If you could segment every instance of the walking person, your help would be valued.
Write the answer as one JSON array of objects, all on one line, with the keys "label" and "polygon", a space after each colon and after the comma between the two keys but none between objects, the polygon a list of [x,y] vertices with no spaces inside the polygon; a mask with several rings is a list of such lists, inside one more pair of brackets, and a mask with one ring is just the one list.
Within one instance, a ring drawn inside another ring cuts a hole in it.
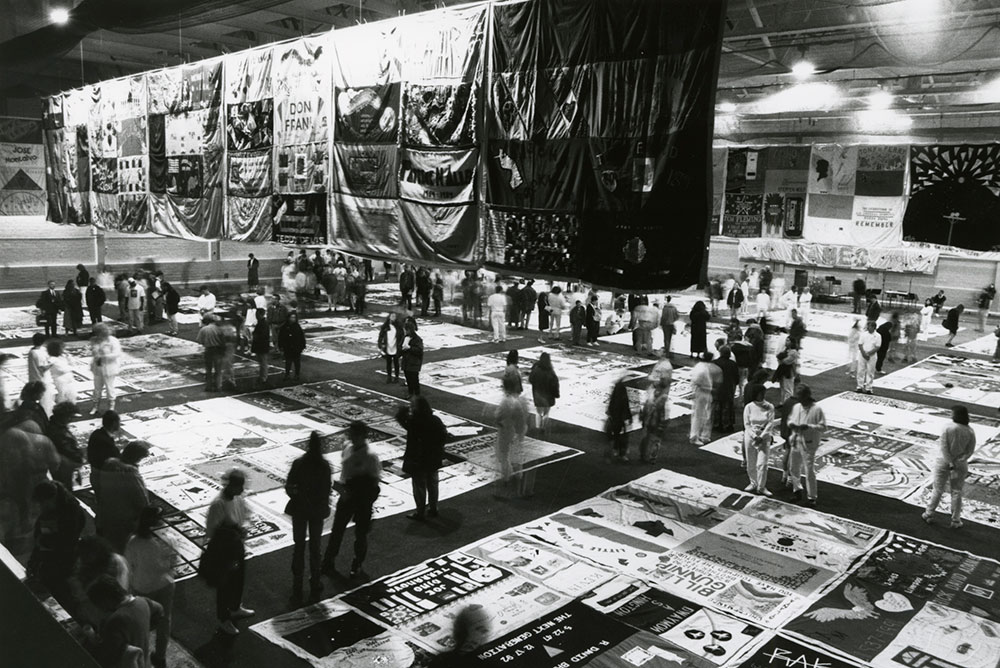
[{"label": "walking person", "polygon": [[506,387],[505,383],[510,383],[513,392],[519,395],[523,393],[523,381],[519,367],[519,354],[517,349],[512,349],[507,352],[506,364],[502,379],[502,387]]},{"label": "walking person", "polygon": [[559,286],[553,286],[547,297],[547,308],[549,316],[549,337],[553,340],[560,340],[561,336],[560,332],[563,312],[566,310],[566,301]]},{"label": "walking person", "polygon": [[750,484],[746,487],[745,491],[771,496],[771,492],[766,487],[770,447],[773,439],[772,426],[775,414],[773,405],[764,399],[765,390],[763,386],[754,386],[752,393],[752,402],[745,406],[743,415],[744,427],[744,455]]},{"label": "walking person", "polygon": [[850,376],[855,376],[857,372],[860,356],[858,347],[862,330],[862,319],[856,318],[853,323],[851,328],[848,332],[847,340],[848,352],[848,369],[846,374]]},{"label": "walking person", "polygon": [[714,362],[722,372],[722,382],[719,387],[714,388],[713,405],[713,420],[715,427],[726,433],[733,432],[735,424],[735,396],[739,386],[740,378],[740,370],[735,361],[731,359],[732,353],[730,346],[726,345],[719,348],[719,356]]},{"label": "walking person", "polygon": [[876,331],[880,337],[880,345],[876,355],[876,362],[875,369],[877,374],[881,375],[884,363],[893,345],[894,337],[898,340],[899,328],[899,317],[898,313],[893,313],[888,320],[877,327]]},{"label": "walking person", "polygon": [[961,516],[964,482],[968,474],[968,462],[976,447],[976,438],[974,430],[970,427],[968,409],[962,405],[954,405],[952,409],[952,423],[944,428],[939,440],[939,456],[933,470],[933,491],[922,517],[929,524],[933,522],[933,516],[945,491],[946,486],[950,488],[951,500],[950,508],[951,512],[950,528],[959,528],[963,526]]},{"label": "walking person", "polygon": [[92,325],[102,321],[102,309],[106,299],[106,293],[96,282],[96,278],[90,277],[89,282],[85,289],[85,301]]},{"label": "walking person", "polygon": [[924,335],[924,339],[929,338],[932,322],[933,315],[935,311],[931,299],[927,299],[920,311],[920,330]]},{"label": "walking person", "polygon": [[531,315],[535,308],[538,295],[533,286],[535,281],[529,278],[520,292],[520,312],[521,316],[520,329],[527,330],[529,326],[529,322]]},{"label": "walking person", "polygon": [[489,309],[491,326],[493,334],[492,343],[504,342],[506,339],[506,320],[507,298],[501,285],[497,284],[495,288],[494,294],[490,296],[487,302]]},{"label": "walking person", "polygon": [[97,502],[95,523],[101,536],[108,540],[119,554],[123,553],[128,539],[136,529],[141,512],[149,503],[148,491],[139,470],[139,463],[148,456],[150,449],[149,443],[144,441],[131,441],[123,448],[120,458],[112,457],[105,460],[98,473],[99,484],[101,492]]},{"label": "walking person", "polygon": [[123,555],[128,563],[131,590],[140,596],[159,604],[163,611],[161,621],[156,630],[156,640],[150,663],[153,668],[162,668],[166,666],[166,656],[172,625],[173,602],[175,587],[171,552],[165,543],[155,536],[153,530],[161,521],[161,511],[157,506],[149,505],[142,509],[135,532],[129,539]]},{"label": "walking person", "polygon": [[623,377],[618,379],[613,387],[608,404],[605,431],[609,444],[608,461],[613,458],[622,463],[628,463],[629,438],[628,431],[633,418],[628,394],[627,379]]},{"label": "walking person", "polygon": [[947,312],[946,316],[942,324],[945,329],[949,332],[949,336],[945,344],[946,347],[954,347],[953,340],[959,328],[959,320],[964,311],[964,304],[958,304]]},{"label": "walking person", "polygon": [[694,305],[689,315],[689,325],[691,337],[690,346],[690,357],[695,358],[707,351],[707,323],[710,317],[704,302],[699,300]]},{"label": "walking person", "polygon": [[560,396],[559,380],[553,368],[549,353],[543,351],[533,365],[527,378],[532,387],[533,401],[536,409],[538,422],[537,429],[543,433],[547,433],[550,410]]},{"label": "walking person", "polygon": [[208,542],[200,562],[199,572],[216,591],[216,614],[220,625],[219,630],[226,635],[234,636],[240,634],[233,621],[253,616],[256,612],[243,606],[243,598],[246,573],[244,541],[250,518],[250,512],[243,495],[246,485],[246,475],[241,469],[232,468],[222,477],[223,489],[211,503],[207,513],[205,531]]},{"label": "walking person", "polygon": [[729,307],[731,315],[735,317],[742,309],[745,297],[742,287],[739,283],[736,283],[730,291],[726,299],[727,305]]},{"label": "walking person", "polygon": [[602,312],[597,295],[593,295],[588,302],[586,313],[587,345],[595,347],[599,345],[598,339],[601,322],[603,317]]},{"label": "walking person", "polygon": [[990,284],[981,292],[978,298],[979,320],[977,331],[981,332],[985,332],[988,319],[990,306],[996,295],[996,289],[994,284]]},{"label": "walking person", "polygon": [[395,418],[406,431],[406,443],[402,463],[403,472],[410,476],[416,511],[406,517],[413,520],[420,521],[438,516],[438,471],[441,467],[444,454],[444,446],[448,438],[448,434],[441,420],[433,412],[426,398],[418,394],[411,396],[409,406],[401,407]]},{"label": "walking person", "polygon": [[806,479],[806,505],[816,506],[818,492],[815,465],[816,454],[826,425],[824,411],[814,400],[810,387],[801,384],[797,390],[798,402],[791,409],[787,422],[791,433],[790,444],[789,477],[792,484],[794,500],[801,501],[802,477]]},{"label": "walking person", "polygon": [[408,318],[404,321],[403,330],[403,337],[400,343],[400,366],[403,372],[408,393],[410,397],[420,394],[420,386],[419,375],[422,367],[424,347],[423,340],[417,333],[416,319]]},{"label": "walking person", "polygon": [[789,336],[786,340],[786,348],[776,356],[779,364],[771,380],[780,384],[780,403],[784,403],[787,399],[793,395],[796,381],[798,377],[800,354],[797,342]]},{"label": "walking person", "polygon": [[65,347],[62,341],[58,339],[54,339],[47,342],[46,347],[50,365],[49,372],[52,381],[53,395],[53,403],[69,402],[75,404],[77,397],[74,374],[64,353]]},{"label": "walking person", "polygon": [[690,422],[689,439],[693,445],[707,445],[711,440],[712,418],[712,405],[713,387],[712,370],[719,368],[711,364],[713,357],[712,352],[704,352],[701,359],[696,363],[692,370],[690,382],[693,390],[693,404]]},{"label": "walking person", "polygon": [[857,275],[852,284],[853,310],[853,314],[861,314],[862,310],[861,308],[862,300],[866,297],[867,291],[866,283],[860,275]]},{"label": "walking person", "polygon": [[306,338],[298,319],[298,315],[295,311],[288,315],[288,320],[279,328],[277,340],[279,347],[284,356],[285,367],[283,379],[288,380],[290,372],[294,369],[294,380],[300,380],[302,354],[306,347]]},{"label": "walking person", "polygon": [[642,406],[640,417],[642,423],[643,431],[639,448],[639,456],[641,461],[648,464],[655,464],[660,446],[664,441],[666,436],[666,430],[669,420],[669,391],[672,380],[672,372],[668,374],[661,373],[651,385]]},{"label": "walking person", "polygon": [[177,336],[179,331],[177,317],[180,307],[180,295],[171,283],[165,281],[163,285],[164,299],[164,311],[167,317],[168,325],[168,334],[172,336]]},{"label": "walking person", "polygon": [[870,319],[866,325],[866,330],[860,334],[858,343],[859,357],[856,378],[857,387],[856,391],[868,394],[873,394],[873,383],[875,374],[876,356],[882,341],[881,335],[876,332],[876,322]]},{"label": "walking person", "polygon": [[289,499],[284,512],[292,517],[294,547],[291,567],[293,577],[292,600],[296,605],[302,602],[306,542],[308,533],[310,576],[310,600],[317,600],[322,590],[321,573],[322,532],[324,520],[330,515],[331,480],[332,470],[323,455],[322,440],[318,432],[313,431],[309,438],[306,453],[293,461],[284,488]]},{"label": "walking person", "polygon": [[122,348],[117,338],[111,334],[111,330],[107,323],[97,323],[93,328],[93,336],[90,342],[91,350],[91,369],[94,384],[92,416],[99,413],[102,397],[106,395],[108,402],[108,410],[114,411],[116,402],[116,382],[120,367],[120,362],[122,355]]},{"label": "walking person", "polygon": [[411,265],[404,264],[399,275],[399,285],[401,296],[400,304],[409,311],[413,309],[412,300],[412,295],[415,285],[416,276]]},{"label": "walking person", "polygon": [[903,325],[903,332],[905,340],[904,354],[902,360],[904,363],[911,362],[917,362],[917,351],[916,347],[919,334],[919,316],[913,313],[909,313]]},{"label": "walking person", "polygon": [[62,296],[64,307],[64,328],[67,334],[77,335],[77,329],[83,325],[83,294],[72,279],[66,283]]},{"label": "walking person", "polygon": [[67,490],[72,491],[75,478],[79,478],[78,470],[84,465],[84,454],[76,438],[69,428],[69,424],[75,416],[80,414],[75,404],[70,402],[62,402],[55,405],[46,431],[46,435],[52,443],[58,453],[60,462],[58,470],[52,474],[53,479],[63,485]]},{"label": "walking person", "polygon": [[531,495],[533,484],[525,485],[521,473],[523,465],[523,441],[528,429],[529,412],[527,403],[521,394],[519,378],[515,380],[513,375],[505,375],[502,384],[504,394],[494,413],[497,431],[494,449],[499,474],[494,495],[507,498],[512,495],[525,496]]},{"label": "walking person", "polygon": [[99,634],[89,627],[84,636],[90,652],[101,666],[150,666],[149,636],[152,629],[162,629],[163,610],[160,604],[145,597],[130,595],[122,584],[110,575],[101,575],[87,590],[87,598],[98,610],[102,619]]},{"label": "walking person", "polygon": [[264,388],[268,387],[268,379],[270,348],[270,331],[266,321],[266,310],[259,307],[256,311],[257,325],[254,327],[251,344],[251,351],[254,355],[258,363],[258,387]]},{"label": "walking person", "polygon": [[347,524],[353,520],[355,533],[354,554],[349,573],[350,578],[364,576],[363,563],[367,555],[369,534],[372,522],[373,506],[380,493],[381,463],[377,455],[368,449],[367,438],[368,428],[364,422],[353,421],[348,428],[349,445],[342,452],[339,496],[326,552],[323,559],[323,572],[330,574],[336,573],[336,560]]},{"label": "walking person", "polygon": [[677,308],[672,303],[672,297],[667,295],[661,312],[660,321],[660,325],[664,339],[664,355],[668,358],[672,357],[671,349],[672,337],[675,332],[675,323],[680,317]]}]

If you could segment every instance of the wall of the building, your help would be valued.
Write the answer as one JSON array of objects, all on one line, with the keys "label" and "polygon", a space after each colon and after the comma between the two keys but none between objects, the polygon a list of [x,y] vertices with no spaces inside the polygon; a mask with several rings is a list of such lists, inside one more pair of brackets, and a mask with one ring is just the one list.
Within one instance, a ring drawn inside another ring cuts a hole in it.
[{"label": "wall of the building", "polygon": [[[736,274],[745,266],[760,267],[766,264],[771,266],[775,276],[783,276],[787,285],[792,285],[796,269],[804,269],[808,271],[810,282],[833,276],[843,283],[836,289],[840,294],[850,293],[853,280],[859,275],[866,279],[867,287],[916,294],[920,303],[941,289],[945,291],[948,307],[964,303],[967,309],[976,309],[979,295],[984,287],[992,283],[1000,284],[1000,261],[941,255],[934,274],[916,274],[876,271],[859,272],[850,270],[744,260],[739,257],[737,240],[724,237],[712,237],[710,242],[708,276]],[[995,300],[991,310],[996,311],[1000,308],[1000,300]]]}]

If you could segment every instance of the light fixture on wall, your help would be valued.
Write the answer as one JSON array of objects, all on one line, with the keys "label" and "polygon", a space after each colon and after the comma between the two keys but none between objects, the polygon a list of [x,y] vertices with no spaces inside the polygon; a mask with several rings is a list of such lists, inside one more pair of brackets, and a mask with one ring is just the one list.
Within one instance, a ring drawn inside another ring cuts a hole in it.
[{"label": "light fixture on wall", "polygon": [[62,25],[68,23],[70,17],[68,9],[63,7],[57,7],[50,10],[49,17],[53,24]]}]

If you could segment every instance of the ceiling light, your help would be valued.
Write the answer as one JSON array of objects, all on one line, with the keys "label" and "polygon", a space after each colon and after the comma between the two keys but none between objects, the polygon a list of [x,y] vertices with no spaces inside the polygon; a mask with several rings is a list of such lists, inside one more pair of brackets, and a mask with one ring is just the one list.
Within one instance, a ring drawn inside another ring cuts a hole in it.
[{"label": "ceiling light", "polygon": [[812,76],[816,71],[815,67],[810,61],[802,60],[793,65],[791,69],[792,74],[796,79],[803,80]]},{"label": "ceiling light", "polygon": [[733,102],[722,102],[717,105],[718,111],[723,113],[730,114],[735,112],[738,106]]},{"label": "ceiling light", "polygon": [[887,109],[892,105],[893,97],[890,93],[882,90],[876,90],[868,96],[868,104],[869,108],[879,110]]},{"label": "ceiling light", "polygon": [[905,130],[912,126],[913,120],[910,116],[891,110],[870,110],[859,111],[857,117],[861,129],[871,131],[900,131]]},{"label": "ceiling light", "polygon": [[49,17],[51,21],[55,24],[61,25],[66,24],[69,20],[69,10],[61,7],[51,9]]},{"label": "ceiling light", "polygon": [[811,82],[792,86],[755,102],[750,107],[749,111],[756,113],[767,114],[790,112],[817,111],[829,110],[837,106],[841,99],[840,91],[832,84],[820,82]]}]

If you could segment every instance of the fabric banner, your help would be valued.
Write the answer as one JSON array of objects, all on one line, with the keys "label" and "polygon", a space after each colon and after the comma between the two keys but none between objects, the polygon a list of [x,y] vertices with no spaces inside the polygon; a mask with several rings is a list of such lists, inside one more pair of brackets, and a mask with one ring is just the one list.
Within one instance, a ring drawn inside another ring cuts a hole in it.
[{"label": "fabric banner", "polygon": [[808,183],[808,193],[850,196],[854,196],[858,159],[858,146],[832,145],[813,145],[811,150],[810,167],[810,173]]},{"label": "fabric banner", "polygon": [[915,241],[955,246],[980,251],[994,250],[1000,244],[1000,226],[996,225],[1000,217],[1000,144],[973,145],[916,145],[910,147],[909,171],[910,175],[910,195],[903,221],[904,236]]},{"label": "fabric banner", "polygon": [[854,199],[850,233],[847,238],[850,243],[860,246],[876,247],[897,246],[902,242],[902,223],[905,201],[902,196],[892,197],[877,197],[856,195]]},{"label": "fabric banner", "polygon": [[154,71],[147,73],[148,91],[148,114],[174,114],[197,109],[218,109],[221,103],[222,89],[222,58],[217,58],[196,63]]},{"label": "fabric banner", "polygon": [[272,241],[287,245],[326,245],[327,239],[326,194],[296,194],[294,195],[274,195],[271,200],[272,232]]},{"label": "fabric banner", "polygon": [[126,193],[122,192],[118,196],[118,230],[136,233],[150,231],[148,193],[136,194]]},{"label": "fabric banner", "polygon": [[749,148],[729,148],[726,169],[726,194],[763,194],[765,188],[764,181],[765,149]]},{"label": "fabric banner", "polygon": [[165,116],[161,114],[153,115],[148,116],[149,134],[149,188],[151,193],[165,193],[167,186],[167,172]]},{"label": "fabric banner", "polygon": [[379,144],[396,144],[398,140],[400,97],[400,87],[398,82],[356,88],[336,89],[334,93],[336,104],[336,120],[335,141],[346,143]]},{"label": "fabric banner", "polygon": [[855,194],[859,196],[903,196],[904,186],[907,163],[908,146],[875,146],[863,145],[858,148],[858,166]]},{"label": "fabric banner", "polygon": [[271,174],[272,160],[270,147],[255,151],[248,151],[228,154],[229,160],[227,190],[228,194],[239,197],[264,197],[272,194],[272,181]]},{"label": "fabric banner", "polygon": [[[496,139],[523,141],[529,139],[535,114],[535,71],[525,72],[502,72],[493,75],[489,93],[489,111],[492,115],[491,124],[496,132]],[[542,72],[538,76],[545,76]]]},{"label": "fabric banner", "polygon": [[755,194],[735,194],[727,193],[725,197],[725,206],[722,219],[722,236],[739,237],[760,237],[762,233],[764,200],[763,195]]},{"label": "fabric banner", "polygon": [[271,211],[272,197],[240,197],[229,195],[227,199],[227,216],[229,227],[227,238],[236,241],[259,243],[272,240],[272,218]]},{"label": "fabric banner", "polygon": [[[62,185],[61,174],[49,179],[46,172],[46,146],[43,142],[43,122],[38,120],[0,117],[0,216],[44,216],[48,209],[46,188],[52,186],[55,193]],[[60,171],[61,159],[54,169]],[[61,136],[61,131],[57,131],[57,137]],[[55,137],[47,140],[54,141]]]},{"label": "fabric banner", "polygon": [[121,157],[117,159],[118,188],[117,192],[121,195],[139,196],[147,194],[148,188],[148,157],[144,155],[136,155],[127,157]]},{"label": "fabric banner", "polygon": [[578,248],[580,232],[579,218],[573,214],[529,212],[520,209],[508,210],[490,208],[487,212],[485,234],[485,258],[487,262],[529,272],[557,276],[578,274],[580,266]]},{"label": "fabric banner", "polygon": [[811,242],[837,244],[851,238],[852,224],[852,218],[854,214],[854,196],[827,194],[809,194],[806,204],[806,211],[803,230],[803,237]]},{"label": "fabric banner", "polygon": [[[47,202],[43,213],[49,221],[68,224],[68,205],[66,189],[67,157],[65,149],[65,133],[62,95],[56,95],[42,99],[42,118],[46,171],[45,188],[47,192]],[[34,197],[27,198],[18,205],[16,197],[11,197],[10,209],[19,209],[34,210],[38,205],[37,192]],[[33,215],[27,213],[15,215]]]},{"label": "fabric banner", "polygon": [[[402,77],[401,36],[405,20],[397,19],[357,25],[333,31],[331,38],[334,53],[332,83],[336,91],[348,89],[359,89],[401,82]],[[415,17],[407,17],[408,22],[414,21]]]},{"label": "fabric banner", "polygon": [[275,145],[282,146],[322,143],[325,148],[328,137],[330,118],[329,102],[331,93],[328,39],[324,37],[310,37],[275,46],[272,66],[275,122],[274,131]]},{"label": "fabric banner", "polygon": [[113,84],[117,82],[106,82],[95,85],[90,88],[92,96],[90,114],[88,118],[89,144],[92,158],[112,158],[118,156],[117,137],[117,119],[115,115],[114,104],[115,94],[118,87]]},{"label": "fabric banner", "polygon": [[271,146],[273,142],[273,102],[270,98],[251,102],[242,102],[227,107],[227,146],[229,151],[238,151],[258,149]]},{"label": "fabric banner", "polygon": [[466,205],[445,206],[441,205],[429,205],[401,199],[402,218],[400,222],[399,243],[401,255],[419,262],[429,262],[467,267],[474,266],[479,234],[478,212],[475,207]]},{"label": "fabric banner", "polygon": [[143,115],[138,117],[118,118],[118,153],[120,157],[144,155],[148,152],[147,129],[147,117]]},{"label": "fabric banner", "polygon": [[[91,219],[91,224],[102,229],[118,229],[120,221],[120,210],[117,194],[113,192],[103,192],[98,189],[95,181],[95,188],[88,193]],[[94,168],[100,165],[95,163]]]},{"label": "fabric banner", "polygon": [[273,51],[271,46],[229,54],[224,57],[225,87],[224,100],[227,105],[239,105],[246,102],[258,101],[272,97],[272,59]]},{"label": "fabric banner", "polygon": [[712,190],[713,194],[711,211],[712,221],[711,229],[718,232],[721,228],[721,218],[724,200],[726,180],[725,176],[728,157],[728,149],[724,148],[713,148],[712,153]]},{"label": "fabric banner", "polygon": [[334,238],[348,250],[372,253],[387,257],[399,256],[399,233],[401,214],[399,199],[361,198],[338,194],[334,200]]},{"label": "fabric banner", "polygon": [[404,113],[405,143],[420,146],[469,146],[475,142],[475,102],[472,81],[453,84],[428,84],[407,82],[404,93]]},{"label": "fabric banner", "polygon": [[0,190],[44,191],[45,177],[45,156],[42,144],[12,143],[0,143]]},{"label": "fabric banner", "polygon": [[91,168],[92,190],[97,193],[116,194],[118,190],[117,158],[96,158],[91,161]]},{"label": "fabric banner", "polygon": [[431,204],[455,204],[475,201],[474,189],[477,171],[478,153],[475,149],[460,151],[425,151],[413,149],[404,149],[401,156],[400,179],[400,196],[410,200]]},{"label": "fabric banner", "polygon": [[217,114],[217,110],[198,109],[176,114],[167,115],[165,119],[166,145],[166,155],[170,156],[187,155],[199,155],[205,152],[205,142],[206,134],[212,131],[208,125],[209,117],[213,112]]},{"label": "fabric banner", "polygon": [[810,146],[777,146],[767,148],[766,170],[764,174],[765,193],[779,193],[783,195],[797,195],[806,193],[810,174]]},{"label": "fabric banner", "polygon": [[326,143],[289,146],[276,146],[274,150],[275,156],[275,190],[280,193],[295,193],[326,192],[328,185],[328,176],[330,172],[329,153]]},{"label": "fabric banner", "polygon": [[862,270],[866,268],[897,272],[911,272],[931,274],[935,271],[939,256],[937,251],[925,249],[893,248],[874,248],[843,245],[823,244],[773,239],[740,239],[739,244],[739,258],[744,259],[824,267],[832,267]]},{"label": "fabric banner", "polygon": [[578,207],[578,195],[590,187],[596,190],[596,184],[604,179],[603,191],[616,180],[617,171],[600,169],[595,175],[589,145],[584,142],[569,140],[554,140],[545,142],[523,141],[497,141],[490,142],[490,153],[485,161],[491,204],[499,207],[524,209],[526,213],[535,210],[574,212]]},{"label": "fabric banner", "polygon": [[395,144],[384,145],[376,144],[334,144],[335,161],[334,192],[357,197],[374,198],[394,198],[398,196],[398,164],[399,150]]}]

